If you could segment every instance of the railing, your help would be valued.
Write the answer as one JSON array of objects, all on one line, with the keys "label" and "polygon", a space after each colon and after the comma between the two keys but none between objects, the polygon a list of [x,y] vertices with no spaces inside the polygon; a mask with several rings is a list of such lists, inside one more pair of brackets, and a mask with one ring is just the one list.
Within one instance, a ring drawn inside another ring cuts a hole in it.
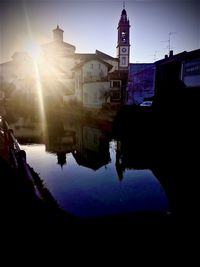
[{"label": "railing", "polygon": [[40,199],[44,200],[46,204],[50,205],[51,207],[58,208],[58,204],[49,191],[44,185],[41,179],[37,173],[27,164],[26,157],[26,152],[20,148],[19,143],[18,143],[16,138],[15,138],[13,130],[9,128],[7,121],[1,115],[0,117],[0,137],[3,137],[4,145],[9,153],[10,157],[7,161],[7,162],[22,179],[23,177],[25,181],[26,179],[26,186]]},{"label": "railing", "polygon": [[10,130],[7,122],[1,115],[0,117],[0,127],[2,140],[3,144],[2,144],[4,148],[2,152],[3,156],[2,154],[3,157],[8,163],[16,168],[18,168],[18,166],[16,154],[17,153],[21,150],[17,141],[14,136],[13,132],[11,129]]},{"label": "railing", "polygon": [[14,135],[13,130],[9,128],[7,121],[1,116],[0,117],[0,126],[1,134],[2,134],[4,138],[3,143],[4,141],[4,148],[7,148],[3,152],[7,151],[9,156],[5,157],[5,158],[8,164],[17,171],[20,175],[25,177],[29,182],[30,188],[31,186],[37,196],[40,197],[40,193],[35,185],[34,180],[29,167],[26,161],[26,152],[20,148],[19,144],[16,139]]}]

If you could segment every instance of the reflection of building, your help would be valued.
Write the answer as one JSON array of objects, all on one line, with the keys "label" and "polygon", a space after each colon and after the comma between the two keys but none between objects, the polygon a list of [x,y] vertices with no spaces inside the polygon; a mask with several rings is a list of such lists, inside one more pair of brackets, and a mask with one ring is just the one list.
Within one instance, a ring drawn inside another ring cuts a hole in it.
[{"label": "reflection of building", "polygon": [[9,124],[10,127],[14,132],[15,137],[22,143],[27,143],[31,142],[35,143],[41,143],[43,140],[43,133],[42,126],[40,123],[31,121],[31,118],[25,118],[21,117],[16,120],[18,121]]},{"label": "reflection of building", "polygon": [[117,141],[116,152],[116,160],[115,164],[117,173],[118,175],[119,180],[121,181],[123,179],[123,175],[125,170],[125,168],[122,155],[121,150],[121,145],[120,141]]},{"label": "reflection of building", "polygon": [[75,128],[71,126],[71,120],[68,121],[67,126],[60,120],[58,118],[54,119],[52,118],[48,120],[47,125],[45,139],[46,151],[57,155],[57,160],[61,167],[65,164],[66,164],[66,154],[70,153],[75,150],[76,144],[76,130]]},{"label": "reflection of building", "polygon": [[57,155],[58,160],[58,164],[62,165],[66,164],[66,155],[71,152],[78,164],[92,169],[96,170],[105,165],[110,161],[109,146],[109,140],[106,134],[101,129],[94,126],[83,125],[82,121],[75,117],[68,117],[64,122],[56,120],[54,121],[48,122],[47,132],[45,144],[46,144],[46,151]]},{"label": "reflection of building", "polygon": [[73,154],[74,157],[79,165],[80,165],[96,170],[110,162],[109,145],[109,141],[107,138],[100,129],[89,127],[83,127],[82,130],[82,137],[81,146],[77,145],[76,151]]},{"label": "reflection of building", "polygon": [[70,153],[75,150],[75,144],[76,133],[72,131],[63,131],[62,134],[59,134],[58,132],[54,134],[55,129],[52,128],[53,131],[48,131],[48,135],[45,140],[46,150],[48,152],[55,154],[57,154],[57,160],[61,167],[65,164],[66,164],[66,154]]},{"label": "reflection of building", "polygon": [[65,166],[66,162],[66,153],[64,152],[58,152],[57,155],[58,162],[57,162],[62,168],[64,164]]},{"label": "reflection of building", "polygon": [[[135,131],[135,130],[127,133],[127,129],[125,129],[125,135],[121,136],[119,141],[117,141],[116,146],[116,160],[115,165],[119,180],[121,180],[125,177],[123,177],[126,170],[135,169],[151,169],[152,165],[153,157],[155,152],[154,149],[155,149],[152,144],[153,141],[149,132],[148,134],[148,138],[147,138],[143,128],[140,132]],[[142,130],[143,132],[141,135]]]}]

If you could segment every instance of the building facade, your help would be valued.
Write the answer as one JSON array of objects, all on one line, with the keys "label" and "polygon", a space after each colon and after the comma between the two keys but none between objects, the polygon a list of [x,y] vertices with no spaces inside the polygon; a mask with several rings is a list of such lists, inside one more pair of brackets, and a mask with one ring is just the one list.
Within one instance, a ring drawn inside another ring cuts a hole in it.
[{"label": "building facade", "polygon": [[133,63],[129,64],[129,74],[128,78],[127,95],[126,103],[130,105],[134,104],[137,105],[141,104],[144,100],[150,99],[154,96],[155,80],[155,64],[153,63]]},{"label": "building facade", "polygon": [[1,73],[1,81],[7,81],[8,83],[15,83],[17,92],[32,91],[36,91],[37,83],[39,78],[44,97],[52,100],[61,99],[63,103],[74,101],[80,102],[84,107],[100,109],[105,104],[111,103],[118,104],[122,104],[124,100],[124,93],[126,89],[126,84],[128,76],[128,72],[130,52],[130,36],[129,32],[130,24],[127,18],[126,9],[122,9],[121,16],[118,24],[117,53],[117,57],[115,58],[100,51],[96,50],[95,53],[87,54],[76,53],[76,48],[75,46],[65,42],[63,37],[64,31],[58,25],[53,31],[53,41],[41,46],[42,56],[36,66],[34,62],[27,53],[15,53],[12,61],[4,63],[0,65]]},{"label": "building facade", "polygon": [[188,52],[184,51],[184,52],[174,55],[172,50],[169,55],[170,56],[166,55],[164,59],[155,62],[156,67],[155,90],[155,106],[163,110],[183,110],[183,107],[194,108],[199,106],[200,88],[200,49],[199,49]]}]

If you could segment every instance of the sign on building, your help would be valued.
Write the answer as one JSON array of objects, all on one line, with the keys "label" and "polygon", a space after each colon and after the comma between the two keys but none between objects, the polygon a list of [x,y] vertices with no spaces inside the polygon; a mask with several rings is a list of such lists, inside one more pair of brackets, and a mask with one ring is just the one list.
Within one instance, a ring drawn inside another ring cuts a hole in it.
[{"label": "sign on building", "polygon": [[182,73],[181,78],[184,83],[187,87],[199,87],[200,85],[200,59],[195,59],[197,60],[185,61],[182,65]]}]

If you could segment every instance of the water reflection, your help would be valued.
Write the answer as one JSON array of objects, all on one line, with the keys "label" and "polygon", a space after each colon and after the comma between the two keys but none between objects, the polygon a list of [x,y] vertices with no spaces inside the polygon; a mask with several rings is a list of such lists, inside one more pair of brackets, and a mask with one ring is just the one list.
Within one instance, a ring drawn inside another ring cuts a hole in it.
[{"label": "water reflection", "polygon": [[166,213],[170,210],[165,191],[158,178],[154,174],[153,169],[146,159],[148,153],[141,153],[141,149],[139,150],[133,136],[127,133],[124,137],[117,137],[113,132],[113,126],[112,122],[99,120],[88,120],[87,118],[70,115],[61,117],[49,117],[44,133],[39,123],[31,122],[30,119],[20,118],[10,125],[14,130],[16,136],[20,141],[22,147],[27,153],[27,157],[30,164],[41,176],[44,180],[48,188],[61,207],[72,214],[79,217],[91,217],[149,211]]}]

